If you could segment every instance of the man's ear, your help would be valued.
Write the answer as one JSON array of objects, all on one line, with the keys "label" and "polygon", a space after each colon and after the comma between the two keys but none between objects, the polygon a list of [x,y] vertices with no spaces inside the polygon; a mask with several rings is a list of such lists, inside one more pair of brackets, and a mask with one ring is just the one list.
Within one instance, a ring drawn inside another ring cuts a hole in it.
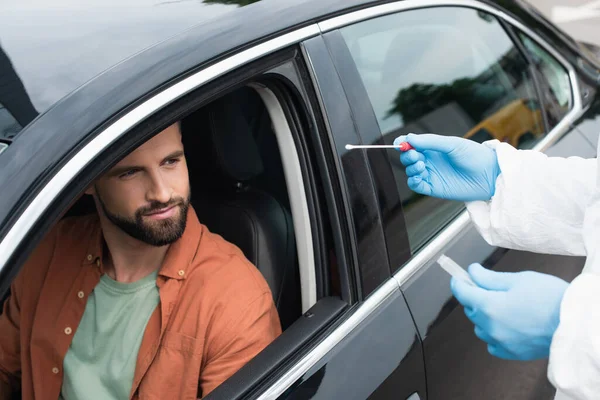
[{"label": "man's ear", "polygon": [[93,196],[96,192],[95,185],[93,184],[86,189],[84,193],[87,195]]}]

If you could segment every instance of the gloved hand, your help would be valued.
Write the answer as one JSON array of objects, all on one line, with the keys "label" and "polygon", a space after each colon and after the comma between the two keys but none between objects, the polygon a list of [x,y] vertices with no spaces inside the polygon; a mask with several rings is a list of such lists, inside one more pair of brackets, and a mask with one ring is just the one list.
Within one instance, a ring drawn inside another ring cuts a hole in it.
[{"label": "gloved hand", "polygon": [[475,335],[488,344],[489,353],[499,358],[515,360],[534,360],[548,357],[553,335],[559,324],[560,306],[565,291],[569,284],[565,281],[554,276],[531,271],[512,273],[497,272],[486,269],[479,264],[471,264],[468,273],[479,287],[472,286],[455,278],[451,280],[451,292],[465,308],[465,314],[475,325]]},{"label": "gloved hand", "polygon": [[400,161],[406,166],[407,182],[410,189],[421,194],[446,199],[462,201],[489,200],[494,195],[496,180],[500,173],[500,169],[495,151],[481,144],[468,139],[458,137],[429,134],[421,134],[417,135],[412,133],[405,136],[400,136],[394,141],[395,145],[406,141],[415,148],[400,154]]}]

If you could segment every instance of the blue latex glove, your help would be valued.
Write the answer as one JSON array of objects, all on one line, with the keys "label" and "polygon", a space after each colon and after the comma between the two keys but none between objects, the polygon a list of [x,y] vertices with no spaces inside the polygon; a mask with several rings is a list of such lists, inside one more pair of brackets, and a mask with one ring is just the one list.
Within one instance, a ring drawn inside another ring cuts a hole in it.
[{"label": "blue latex glove", "polygon": [[554,276],[531,271],[512,273],[497,272],[486,269],[479,264],[471,264],[468,273],[479,287],[472,286],[455,278],[451,280],[452,293],[465,308],[465,314],[475,325],[475,335],[488,344],[489,353],[502,359],[521,360],[534,360],[548,357],[553,335],[559,324],[560,306],[564,293],[568,286],[567,282]]},{"label": "blue latex glove", "polygon": [[446,199],[462,201],[489,200],[494,195],[496,180],[500,173],[500,169],[495,151],[481,144],[471,140],[458,137],[429,134],[421,134],[417,135],[412,133],[405,136],[400,136],[394,141],[395,145],[406,141],[415,148],[400,155],[400,161],[406,166],[407,182],[410,189],[420,194]]}]

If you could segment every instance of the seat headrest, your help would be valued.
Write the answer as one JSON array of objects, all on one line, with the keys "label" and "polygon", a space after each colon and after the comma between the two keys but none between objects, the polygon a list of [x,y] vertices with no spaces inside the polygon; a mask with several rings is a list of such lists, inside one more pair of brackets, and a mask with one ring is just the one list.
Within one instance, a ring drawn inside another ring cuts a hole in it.
[{"label": "seat headrest", "polygon": [[[185,124],[187,132],[183,135],[194,135],[195,146],[209,146],[209,149],[202,149],[197,153],[210,157],[213,163],[212,167],[226,179],[238,182],[246,182],[259,175],[263,172],[263,165],[258,147],[255,141],[251,127],[244,111],[243,97],[237,92],[233,92],[207,105],[194,116],[192,124]],[[193,132],[188,131],[193,128]]]}]

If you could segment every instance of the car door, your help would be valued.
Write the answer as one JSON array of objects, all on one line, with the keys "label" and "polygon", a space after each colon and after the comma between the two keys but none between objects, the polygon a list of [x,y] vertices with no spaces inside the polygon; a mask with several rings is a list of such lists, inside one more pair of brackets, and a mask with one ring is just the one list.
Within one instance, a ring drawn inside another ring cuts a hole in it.
[{"label": "car door", "polygon": [[[320,174],[323,170],[331,171],[324,180],[328,186],[325,190],[341,188],[336,211],[327,204],[330,219],[341,218],[332,225],[334,236],[344,238],[347,245],[342,259],[333,262],[332,270],[339,270],[342,279],[350,282],[353,294],[347,298],[342,294],[345,301],[335,319],[323,320],[323,314],[329,302],[338,301],[333,298],[323,298],[311,308],[277,340],[226,382],[209,395],[207,399],[351,399],[382,398],[417,399],[426,397],[425,374],[421,344],[407,304],[391,272],[387,254],[381,215],[378,210],[375,189],[365,153],[346,151],[345,144],[360,142],[352,113],[323,38],[318,35],[301,43],[302,58],[296,66],[300,71],[297,76],[286,75],[287,80],[296,81],[297,92],[309,94],[296,99],[307,108],[295,106],[295,111],[308,115],[314,113],[323,124],[316,123],[322,154],[309,154],[310,158],[322,159],[327,166],[306,173]],[[300,337],[309,337],[308,346],[297,346]],[[290,68],[277,68],[269,73],[286,71]],[[319,323],[313,320],[321,321],[319,331],[314,326]],[[314,104],[309,100],[312,95],[316,98]]]},{"label": "car door", "polygon": [[[263,94],[271,106],[273,125],[286,132],[289,148],[298,149],[297,157],[303,161],[303,180],[322,173],[313,164],[326,163],[333,173],[323,179],[328,191],[340,193],[339,198],[321,205],[331,220],[335,219],[333,237],[343,237],[334,267],[352,283],[336,296],[323,292],[295,322],[273,343],[209,395],[211,399],[258,398],[330,398],[363,399],[368,397],[425,398],[425,373],[420,341],[406,302],[392,273],[387,257],[381,216],[366,157],[362,152],[346,152],[345,143],[360,141],[340,82],[317,25],[300,28],[226,56],[207,66],[191,58],[173,65],[169,52],[200,56],[203,52],[193,51],[202,40],[201,29],[185,33],[198,36],[195,40],[174,38],[129,59],[67,97],[20,133],[0,159],[0,164],[10,175],[0,176],[0,202],[6,211],[0,231],[0,291],[4,294],[25,260],[52,225],[68,212],[84,189],[101,173],[160,129],[235,88],[250,83]],[[312,202],[303,216],[307,229],[317,226],[316,206]],[[289,175],[299,193],[317,191],[316,185],[304,187],[298,175]],[[168,65],[150,80],[144,71],[157,65]],[[315,140],[313,134],[322,141],[322,155],[304,142]],[[35,155],[36,163],[27,163],[24,154]],[[306,125],[292,124],[298,114]],[[326,122],[321,129],[311,114]],[[395,374],[403,370],[400,380]],[[312,237],[320,237],[316,229]]]},{"label": "car door", "polygon": [[334,153],[329,155],[338,167],[346,197],[349,232],[343,233],[351,236],[359,300],[334,329],[311,352],[284,372],[280,378],[257,397],[260,399],[284,398],[297,399],[324,399],[341,398],[348,399],[387,398],[410,399],[425,398],[424,368],[420,342],[406,302],[391,274],[387,257],[382,221],[377,204],[366,155],[361,152],[350,152],[344,148],[346,144],[360,142],[347,99],[322,37],[315,37],[302,43],[303,53],[312,78],[311,89],[316,91],[322,112],[327,124],[324,136],[329,142],[326,147],[334,148]]},{"label": "car door", "polygon": [[[508,142],[519,148],[546,152],[552,155],[594,157],[595,149],[570,123],[582,110],[575,71],[565,58],[530,29],[498,8],[476,2],[458,6],[452,1],[439,1],[424,7],[417,3],[399,2],[356,12],[320,25],[348,97],[364,144],[391,144],[396,137],[412,132],[462,136],[479,142],[492,139]],[[440,254],[446,254],[465,267],[474,262],[502,271],[535,270],[556,275],[570,281],[583,267],[583,258],[549,256],[496,248],[487,244],[475,230],[462,203],[440,200],[415,194],[406,185],[406,176],[396,150],[369,150],[369,158],[383,221],[389,258],[396,278],[408,303],[422,340],[427,374],[427,399],[462,399],[469,398],[506,399],[550,398],[554,392],[546,377],[546,361],[516,363],[497,359],[487,353],[486,345],[475,337],[471,324],[451,294],[449,286],[450,276],[434,263]]]}]

